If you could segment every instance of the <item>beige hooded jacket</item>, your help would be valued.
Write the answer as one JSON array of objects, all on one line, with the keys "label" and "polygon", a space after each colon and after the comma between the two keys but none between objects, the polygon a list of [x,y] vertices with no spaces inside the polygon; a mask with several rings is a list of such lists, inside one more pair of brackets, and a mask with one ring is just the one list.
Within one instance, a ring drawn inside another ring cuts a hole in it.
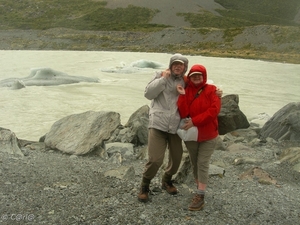
[{"label": "beige hooded jacket", "polygon": [[184,88],[185,84],[183,77],[188,67],[188,59],[180,54],[176,54],[171,57],[169,65],[170,70],[174,61],[179,60],[184,62],[185,67],[185,71],[180,76],[176,76],[173,74],[168,78],[162,77],[162,72],[156,72],[154,79],[149,82],[145,89],[144,95],[147,99],[151,100],[149,116],[149,128],[154,128],[169,133],[176,134],[177,129],[180,122],[180,117],[177,106],[177,101],[179,95],[177,91],[177,85],[181,84]]}]

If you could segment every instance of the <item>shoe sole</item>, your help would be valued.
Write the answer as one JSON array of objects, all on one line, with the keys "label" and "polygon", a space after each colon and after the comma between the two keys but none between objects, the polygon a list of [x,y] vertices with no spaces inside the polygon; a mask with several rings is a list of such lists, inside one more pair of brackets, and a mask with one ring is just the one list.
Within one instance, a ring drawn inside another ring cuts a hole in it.
[{"label": "shoe sole", "polygon": [[178,194],[178,190],[177,192],[168,192],[165,187],[162,186],[161,188],[167,192],[167,193],[171,195],[175,195]]},{"label": "shoe sole", "polygon": [[138,198],[138,201],[145,203],[149,201],[149,199],[142,199]]},{"label": "shoe sole", "polygon": [[204,205],[200,206],[202,207],[196,208],[188,208],[188,210],[193,211],[199,211],[204,208]]}]

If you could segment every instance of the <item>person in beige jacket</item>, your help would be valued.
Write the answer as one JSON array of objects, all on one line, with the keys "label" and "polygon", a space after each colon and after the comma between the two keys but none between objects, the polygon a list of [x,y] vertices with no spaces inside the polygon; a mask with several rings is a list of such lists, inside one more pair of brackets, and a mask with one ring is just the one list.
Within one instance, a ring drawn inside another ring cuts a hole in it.
[{"label": "person in beige jacket", "polygon": [[170,59],[169,68],[163,71],[156,73],[154,79],[149,82],[145,89],[144,96],[151,101],[149,115],[148,151],[148,161],[145,166],[140,189],[138,196],[138,200],[142,202],[146,202],[150,199],[148,195],[150,183],[157,173],[163,162],[166,149],[168,148],[169,152],[169,160],[162,179],[162,189],[164,189],[171,195],[177,194],[178,190],[172,183],[172,176],[178,171],[182,157],[183,150],[182,145],[182,141],[177,134],[177,129],[180,122],[180,117],[177,106],[177,102],[179,94],[177,90],[177,85],[185,86],[184,75],[188,68],[188,59],[180,54],[175,54]]}]

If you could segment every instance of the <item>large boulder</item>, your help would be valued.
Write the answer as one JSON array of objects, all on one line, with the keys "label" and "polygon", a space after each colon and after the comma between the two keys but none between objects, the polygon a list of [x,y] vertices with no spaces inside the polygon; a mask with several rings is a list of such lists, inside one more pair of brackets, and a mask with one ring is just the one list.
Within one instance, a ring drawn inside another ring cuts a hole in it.
[{"label": "large boulder", "polygon": [[149,114],[149,109],[150,109],[148,105],[144,105],[134,112],[130,117],[128,121],[125,125],[125,127],[129,127],[131,130],[132,135],[133,133],[133,140],[130,142],[136,145],[144,145],[148,143],[148,134]]},{"label": "large boulder", "polygon": [[268,137],[275,139],[273,140],[281,141],[285,140],[294,141],[300,141],[300,102],[293,102],[286,105],[278,111],[265,123],[260,132],[261,139],[265,139]]},{"label": "large boulder", "polygon": [[104,148],[104,141],[109,139],[111,135],[120,125],[120,114],[115,112],[106,112],[102,111],[98,112],[89,111],[79,114],[74,114],[63,118],[53,124],[49,132],[45,136],[45,143],[47,148],[59,150],[66,153],[70,154],[79,155],[83,155],[91,152],[95,150],[100,150]]},{"label": "large boulder", "polygon": [[229,95],[222,97],[222,106],[221,111],[218,116],[219,130],[219,134],[223,135],[227,133],[235,130],[240,129],[248,128],[250,125],[246,117],[239,107],[239,96],[235,94],[231,94],[233,95]]},{"label": "large boulder", "polygon": [[135,145],[133,146],[142,146],[147,144],[148,142],[148,135],[149,113],[149,107],[148,105],[144,105],[135,111],[130,117],[127,123],[123,126],[121,126],[117,129],[115,131],[107,142],[108,143],[118,142],[127,143],[131,143]]},{"label": "large boulder", "polygon": [[281,162],[288,161],[291,163],[295,163],[300,162],[300,147],[289,147],[291,148],[287,148],[283,150],[279,157]]}]

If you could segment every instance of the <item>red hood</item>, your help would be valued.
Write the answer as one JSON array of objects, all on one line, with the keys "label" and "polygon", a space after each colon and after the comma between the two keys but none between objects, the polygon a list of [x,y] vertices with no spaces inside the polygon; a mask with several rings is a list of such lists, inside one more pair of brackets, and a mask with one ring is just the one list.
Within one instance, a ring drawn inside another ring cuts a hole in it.
[{"label": "red hood", "polygon": [[195,85],[191,82],[190,77],[189,75],[195,72],[201,72],[203,76],[203,83],[199,86],[196,88],[200,88],[206,85],[207,79],[207,73],[206,69],[203,65],[197,64],[195,65],[193,65],[188,73],[186,78],[187,84],[192,86],[195,87]]}]

